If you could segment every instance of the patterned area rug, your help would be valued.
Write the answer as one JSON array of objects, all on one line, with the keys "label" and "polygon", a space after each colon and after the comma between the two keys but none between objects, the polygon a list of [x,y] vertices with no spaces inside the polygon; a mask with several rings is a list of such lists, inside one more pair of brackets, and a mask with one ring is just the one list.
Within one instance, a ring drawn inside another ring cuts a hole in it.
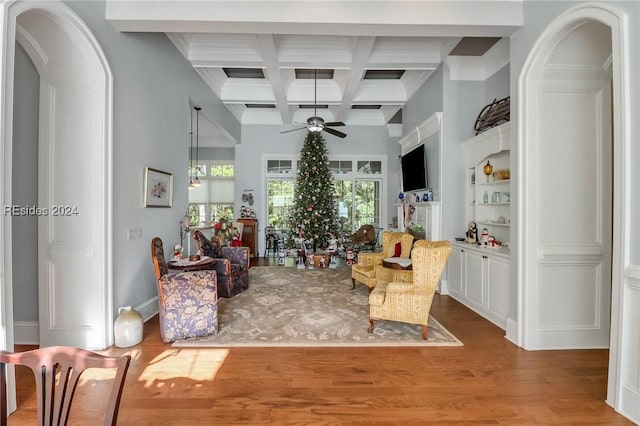
[{"label": "patterned area rug", "polygon": [[249,289],[229,299],[221,298],[218,303],[219,330],[217,335],[178,341],[172,345],[179,347],[231,347],[288,346],[461,346],[461,342],[431,316],[428,326],[428,341],[423,341],[420,326],[398,322],[381,320],[376,322],[374,333],[368,334],[368,291],[366,286],[359,284],[352,290],[350,266],[333,269],[300,270],[290,267],[251,267],[250,272],[250,285]]}]

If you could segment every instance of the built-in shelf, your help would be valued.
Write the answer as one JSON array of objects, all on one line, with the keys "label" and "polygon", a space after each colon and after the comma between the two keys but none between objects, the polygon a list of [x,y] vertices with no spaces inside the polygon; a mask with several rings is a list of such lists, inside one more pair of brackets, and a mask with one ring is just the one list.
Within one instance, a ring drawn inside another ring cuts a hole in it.
[{"label": "built-in shelf", "polygon": [[504,227],[508,227],[511,225],[506,223],[501,223],[486,221],[481,221],[476,223],[483,225],[491,226]]},{"label": "built-in shelf", "polygon": [[506,179],[504,180],[493,180],[489,182],[480,182],[475,185],[479,186],[493,186],[499,184],[506,184],[510,183],[510,179]]}]

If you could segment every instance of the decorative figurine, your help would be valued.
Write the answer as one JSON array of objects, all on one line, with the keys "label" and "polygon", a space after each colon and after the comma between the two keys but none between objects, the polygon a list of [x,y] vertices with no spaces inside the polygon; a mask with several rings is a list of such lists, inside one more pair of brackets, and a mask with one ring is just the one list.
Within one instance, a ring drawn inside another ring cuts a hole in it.
[{"label": "decorative figurine", "polygon": [[482,230],[479,243],[482,245],[487,246],[489,245],[489,235],[488,230],[487,228],[483,228],[483,230]]},{"label": "decorative figurine", "polygon": [[333,234],[329,234],[329,244],[327,250],[328,253],[330,258],[329,265],[328,267],[332,269],[337,267],[337,263],[335,259],[335,258],[337,251],[337,240]]},{"label": "decorative figurine", "polygon": [[354,253],[353,248],[351,247],[349,247],[346,252],[346,264],[349,265],[353,265],[355,256]]},{"label": "decorative figurine", "polygon": [[280,246],[278,253],[278,261],[277,265],[280,266],[284,266],[285,264],[285,250],[283,246]]},{"label": "decorative figurine", "polygon": [[308,269],[311,269],[309,270],[315,269],[314,260],[314,255],[315,254],[311,253],[307,256],[308,262]]},{"label": "decorative figurine", "polygon": [[468,230],[466,234],[466,240],[464,240],[468,243],[477,243],[478,239],[477,230],[477,226],[475,222],[476,221],[470,221],[468,226]]}]

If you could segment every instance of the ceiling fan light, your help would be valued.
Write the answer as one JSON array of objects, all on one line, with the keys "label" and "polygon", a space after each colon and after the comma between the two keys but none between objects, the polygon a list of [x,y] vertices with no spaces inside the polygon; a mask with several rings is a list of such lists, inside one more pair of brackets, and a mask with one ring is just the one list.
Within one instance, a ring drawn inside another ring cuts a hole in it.
[{"label": "ceiling fan light", "polygon": [[323,130],[323,127],[319,124],[313,124],[308,126],[308,130],[311,132],[319,132]]}]

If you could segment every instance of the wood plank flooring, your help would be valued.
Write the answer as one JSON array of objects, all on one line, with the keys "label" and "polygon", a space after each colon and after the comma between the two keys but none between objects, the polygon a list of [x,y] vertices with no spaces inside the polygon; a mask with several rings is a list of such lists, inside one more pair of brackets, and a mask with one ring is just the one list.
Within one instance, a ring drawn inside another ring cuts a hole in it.
[{"label": "wood plank flooring", "polygon": [[[133,359],[126,381],[118,425],[343,425],[347,426],[366,425],[625,425],[632,424],[605,404],[607,376],[608,350],[543,351],[529,352],[517,347],[504,338],[504,332],[447,296],[436,296],[431,314],[464,343],[463,347],[387,348],[259,348],[203,349],[175,348],[160,341],[157,316],[145,324],[143,343],[130,349],[109,348],[106,353],[132,355]],[[106,376],[92,371],[80,384],[70,425],[102,424],[99,413],[104,401]],[[9,418],[9,425],[33,424],[35,417],[35,394],[30,371],[17,369],[19,410]],[[273,264],[273,260],[255,259],[253,264]]]}]

